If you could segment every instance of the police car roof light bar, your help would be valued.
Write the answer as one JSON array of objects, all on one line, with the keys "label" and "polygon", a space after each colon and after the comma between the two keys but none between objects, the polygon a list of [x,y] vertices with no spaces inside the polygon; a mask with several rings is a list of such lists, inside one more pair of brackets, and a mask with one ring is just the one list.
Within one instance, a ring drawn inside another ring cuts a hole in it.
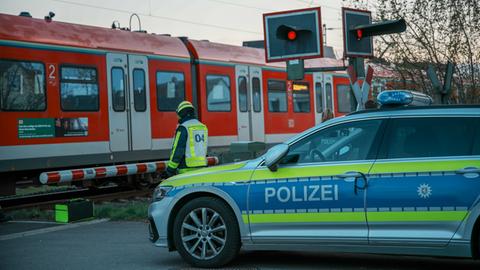
[{"label": "police car roof light bar", "polygon": [[390,107],[405,106],[409,105],[414,106],[426,106],[430,105],[434,102],[431,97],[425,94],[413,91],[405,90],[387,90],[389,91],[384,91],[380,93],[377,97],[377,101],[384,107]]}]

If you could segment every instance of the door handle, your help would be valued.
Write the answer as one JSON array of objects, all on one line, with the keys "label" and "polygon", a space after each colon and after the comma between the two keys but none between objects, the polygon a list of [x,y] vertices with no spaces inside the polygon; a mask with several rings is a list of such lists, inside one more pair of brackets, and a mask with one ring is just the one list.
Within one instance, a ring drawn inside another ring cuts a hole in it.
[{"label": "door handle", "polygon": [[351,182],[355,181],[356,178],[361,177],[362,177],[362,173],[354,171],[350,171],[352,172],[346,172],[342,174],[337,175],[337,177],[342,178],[347,182]]},{"label": "door handle", "polygon": [[477,178],[480,174],[480,169],[475,167],[465,167],[467,168],[460,169],[455,172],[458,174],[460,174],[467,178]]},{"label": "door handle", "polygon": [[[353,172],[347,172],[343,174],[337,175],[339,178],[343,178],[345,182],[354,182],[354,192],[357,196],[359,188],[361,190],[362,190],[366,189],[368,184],[368,180],[365,174],[361,172],[351,171]],[[364,185],[362,186],[358,186],[358,180],[359,178],[363,179],[364,183]]]}]

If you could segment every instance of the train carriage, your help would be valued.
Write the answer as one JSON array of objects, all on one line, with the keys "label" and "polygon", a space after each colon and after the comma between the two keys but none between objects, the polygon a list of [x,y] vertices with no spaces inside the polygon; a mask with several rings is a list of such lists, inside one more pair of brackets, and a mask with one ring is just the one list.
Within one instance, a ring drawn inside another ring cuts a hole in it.
[{"label": "train carriage", "polygon": [[[200,120],[209,127],[209,149],[224,148],[234,141],[258,141],[270,144],[279,142],[321,122],[327,107],[336,117],[348,112],[346,108],[352,108],[353,98],[350,94],[346,75],[339,73],[307,73],[304,80],[297,82],[287,81],[284,63],[265,64],[263,50],[174,37],[57,22],[0,14],[0,82],[1,97],[0,112],[0,125],[6,130],[0,134],[0,159],[1,189],[4,194],[15,190],[13,180],[27,175],[36,178],[40,172],[63,168],[77,168],[107,164],[129,163],[167,158],[177,121],[175,110],[180,101],[189,100],[197,107]],[[306,60],[306,67],[318,66],[341,65],[342,61],[331,59]]]},{"label": "train carriage", "polygon": [[180,39],[164,36],[113,30],[109,29],[5,15],[0,15],[0,45],[1,115],[1,126],[7,130],[2,133],[0,143],[0,172],[9,174],[5,176],[17,177],[17,173],[29,172],[38,175],[38,170],[157,159],[167,156],[172,134],[176,124],[175,110],[163,105],[169,102],[161,97],[163,104],[159,104],[158,99],[163,90],[162,81],[166,74],[178,74],[178,80],[173,88],[175,100],[191,99],[190,54]]}]

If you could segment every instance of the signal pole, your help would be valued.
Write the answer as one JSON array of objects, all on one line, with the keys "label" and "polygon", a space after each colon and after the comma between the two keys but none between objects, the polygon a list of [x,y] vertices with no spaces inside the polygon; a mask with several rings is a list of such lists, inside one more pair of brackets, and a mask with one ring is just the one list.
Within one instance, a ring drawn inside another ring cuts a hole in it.
[{"label": "signal pole", "polygon": [[[373,57],[373,36],[404,32],[406,29],[406,23],[404,19],[385,21],[376,23],[372,23],[371,12],[364,10],[359,10],[347,8],[342,8],[344,44],[344,56],[349,58],[349,71],[350,81],[353,92],[358,104],[357,110],[364,110],[364,104],[367,100],[369,95],[371,80],[373,76],[373,70],[370,66],[365,77],[364,58],[368,58]],[[362,87],[359,86],[358,80],[363,80]]]}]

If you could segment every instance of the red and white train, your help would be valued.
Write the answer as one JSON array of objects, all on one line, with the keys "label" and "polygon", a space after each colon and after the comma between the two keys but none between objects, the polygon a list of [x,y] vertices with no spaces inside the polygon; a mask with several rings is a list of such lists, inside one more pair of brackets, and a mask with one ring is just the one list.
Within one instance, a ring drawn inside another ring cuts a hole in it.
[{"label": "red and white train", "polygon": [[[277,143],[322,121],[322,115],[328,107],[335,117],[348,113],[356,106],[346,73],[334,72],[307,73],[303,82],[288,82],[284,63],[266,64],[263,49],[234,46],[189,39],[42,20],[33,18],[0,14],[0,125],[3,130],[0,134],[0,189],[6,189],[12,179],[54,169],[92,166],[164,159],[168,157],[173,133],[177,124],[176,105],[183,100],[190,100],[197,107],[200,120],[209,127],[209,148],[225,147],[234,141],[258,141],[268,143]],[[341,66],[343,61],[324,58],[305,61],[307,67]]]}]

